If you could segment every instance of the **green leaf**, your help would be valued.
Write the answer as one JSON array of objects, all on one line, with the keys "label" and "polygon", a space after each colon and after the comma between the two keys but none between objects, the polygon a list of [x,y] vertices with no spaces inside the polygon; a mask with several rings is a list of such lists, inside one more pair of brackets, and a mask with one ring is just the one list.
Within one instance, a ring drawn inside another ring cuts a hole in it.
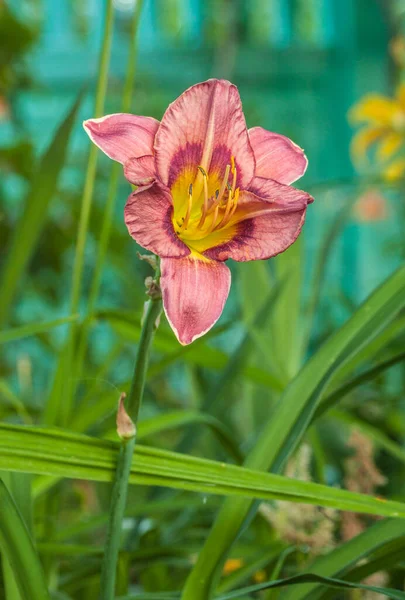
[{"label": "green leaf", "polygon": [[352,211],[353,202],[351,198],[339,211],[330,224],[323,239],[320,247],[316,254],[313,276],[310,287],[310,295],[305,313],[305,320],[304,347],[308,346],[310,335],[314,322],[321,295],[322,286],[323,286],[327,268],[328,260],[330,256],[332,248],[337,238],[348,219]]},{"label": "green leaf", "polygon": [[[356,311],[346,324],[330,337],[304,366],[288,387],[278,402],[268,423],[246,461],[246,466],[253,469],[279,471],[291,453],[301,441],[309,425],[318,406],[321,396],[331,379],[345,363],[387,327],[405,304],[405,267],[401,267],[378,288]],[[240,499],[225,502],[206,543],[183,591],[183,600],[207,600],[212,593],[228,551],[237,536],[251,509],[254,515],[251,501]]]},{"label": "green leaf", "polygon": [[[240,600],[241,596],[247,594],[252,594],[264,590],[290,586],[302,586],[302,584],[315,582],[326,586],[341,589],[358,589],[376,592],[384,595],[394,600],[405,600],[405,592],[399,591],[395,589],[359,584],[309,573],[295,576],[286,579],[259,584],[240,589],[238,591],[223,595],[217,597],[217,600]],[[137,596],[128,596],[120,599],[123,600],[129,600]]]},{"label": "green leaf", "polygon": [[0,481],[0,547],[4,555],[8,560],[10,564],[22,598],[25,600],[44,600],[49,599],[49,596],[42,568],[35,550],[30,536],[16,506],[12,497],[1,479]]},{"label": "green leaf", "polygon": [[283,281],[274,286],[267,296],[259,305],[257,312],[253,314],[252,321],[246,322],[246,330],[240,342],[231,355],[216,384],[207,393],[203,408],[207,411],[211,409],[219,413],[223,411],[223,399],[228,386],[235,382],[237,374],[241,373],[246,365],[247,359],[251,354],[253,348],[254,340],[251,335],[251,331],[265,321],[268,314],[271,314],[279,300],[283,289]]},{"label": "green leaf", "polygon": [[[256,471],[243,467],[146,447],[139,445],[135,451],[129,482],[133,484],[163,486],[199,492],[266,499],[281,499],[383,516],[394,516],[405,518],[405,504],[389,501],[310,482],[294,480],[278,475]],[[0,469],[4,470],[101,481],[112,481],[119,449],[119,443],[66,432],[58,429],[46,429],[24,426],[0,424]]]},{"label": "green leaf", "polygon": [[376,364],[370,369],[351,379],[340,386],[324,398],[323,398],[314,415],[314,419],[318,419],[340,400],[353,390],[365,383],[377,377],[381,373],[395,365],[405,360],[405,352],[402,352],[389,358],[389,359]]},{"label": "green leaf", "polygon": [[297,372],[302,359],[301,355],[302,347],[300,316],[301,311],[302,247],[302,238],[299,238],[288,250],[278,256],[275,261],[277,280],[285,282],[276,303],[272,316],[272,327],[271,346],[273,354],[273,360],[278,362],[278,367],[284,381],[289,381]]},{"label": "green leaf", "polygon": [[27,195],[24,213],[16,226],[10,248],[9,248],[0,283],[1,294],[0,299],[0,324],[4,324],[7,320],[10,308],[22,276],[32,256],[47,217],[47,209],[56,192],[59,176],[65,163],[65,159],[70,135],[76,120],[77,113],[82,97],[80,93],[78,98],[59,127],[49,147],[43,156],[35,172],[31,187]]},{"label": "green leaf", "polygon": [[[405,536],[405,524],[401,521],[391,519],[378,522],[359,535],[353,538],[327,554],[316,559],[307,567],[313,574],[336,577],[345,576],[349,569],[355,566],[362,560],[386,544]],[[286,591],[283,600],[300,600],[304,598],[307,600],[318,600],[322,593],[322,589],[317,585],[309,585]]]},{"label": "green leaf", "polygon": [[77,319],[79,315],[70,315],[72,316],[63,317],[52,321],[41,323],[33,323],[10,329],[0,332],[0,344],[2,344],[23,338],[47,332],[59,326],[73,321]]}]

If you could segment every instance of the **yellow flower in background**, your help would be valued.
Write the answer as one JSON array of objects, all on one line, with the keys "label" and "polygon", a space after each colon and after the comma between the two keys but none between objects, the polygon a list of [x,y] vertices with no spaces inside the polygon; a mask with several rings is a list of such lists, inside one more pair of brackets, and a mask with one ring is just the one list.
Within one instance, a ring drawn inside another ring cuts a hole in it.
[{"label": "yellow flower in background", "polygon": [[238,570],[244,566],[244,562],[242,559],[236,558],[231,558],[226,561],[226,562],[223,569],[223,575],[228,575]]},{"label": "yellow flower in background", "polygon": [[353,125],[366,124],[354,135],[351,146],[351,151],[354,163],[359,166],[366,162],[368,152],[373,146],[375,150],[375,158],[382,168],[384,177],[389,180],[395,180],[403,176],[405,172],[405,157],[398,154],[405,149],[405,83],[401,83],[398,87],[394,99],[378,94],[369,94],[362,98],[349,112],[349,120]]}]

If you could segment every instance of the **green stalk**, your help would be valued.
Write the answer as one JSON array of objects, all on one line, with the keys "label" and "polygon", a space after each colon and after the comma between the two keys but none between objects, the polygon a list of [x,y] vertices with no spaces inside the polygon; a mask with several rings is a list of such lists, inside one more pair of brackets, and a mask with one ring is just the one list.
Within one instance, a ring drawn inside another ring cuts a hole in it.
[{"label": "green stalk", "polygon": [[[92,282],[89,300],[88,301],[88,314],[93,312],[100,285],[101,273],[108,246],[116,199],[119,177],[122,167],[117,163],[113,163],[108,194],[101,231],[97,257]],[[129,112],[131,107],[133,87],[136,69],[137,53],[137,35],[143,2],[143,0],[138,0],[134,9],[131,26],[129,51],[128,60],[122,98],[121,110],[125,113]]]},{"label": "green stalk", "polygon": [[[97,164],[98,156],[98,148],[91,143],[83,193],[73,269],[70,304],[73,315],[78,312],[82,283],[85,249],[92,203]],[[94,116],[99,117],[103,115],[107,87],[109,66],[111,51],[114,16],[113,0],[107,0],[103,41],[101,50],[95,100]],[[67,390],[60,407],[61,411],[60,420],[62,425],[66,423],[69,417],[73,396],[73,386],[71,382],[67,384]],[[74,322],[70,327],[68,340],[66,348],[67,372],[71,372],[71,366],[73,362],[76,331],[76,326]]]},{"label": "green stalk", "polygon": [[106,547],[103,562],[101,578],[100,596],[101,600],[113,600],[115,596],[116,575],[122,528],[122,521],[124,516],[131,463],[136,441],[136,425],[143,396],[151,344],[157,321],[161,312],[162,302],[160,296],[149,299],[143,323],[128,402],[129,411],[132,415],[133,423],[126,413],[121,397],[117,420],[117,429],[122,441],[117,463],[116,474],[111,501]]},{"label": "green stalk", "polygon": [[[122,168],[120,164],[114,162],[112,165],[106,204],[102,223],[97,255],[94,269],[89,298],[87,304],[87,311],[88,317],[84,323],[77,355],[77,367],[76,380],[80,380],[81,376],[81,369],[83,364],[87,346],[88,334],[92,321],[92,317],[99,292],[102,270],[108,247],[116,201],[118,186]],[[137,54],[137,35],[143,2],[143,0],[138,0],[135,7],[131,25],[129,51],[126,73],[122,96],[121,112],[125,113],[129,112],[131,108],[133,88],[136,70]]]},{"label": "green stalk", "polygon": [[[98,155],[98,148],[93,144],[91,144],[87,168],[79,225],[78,234],[72,280],[71,302],[72,314],[76,313],[79,305],[84,259],[84,254],[92,202]],[[99,66],[99,73],[96,91],[94,116],[99,117],[103,115],[108,79],[108,73],[111,51],[114,16],[113,0],[107,0],[107,6],[105,20],[105,26]]]}]

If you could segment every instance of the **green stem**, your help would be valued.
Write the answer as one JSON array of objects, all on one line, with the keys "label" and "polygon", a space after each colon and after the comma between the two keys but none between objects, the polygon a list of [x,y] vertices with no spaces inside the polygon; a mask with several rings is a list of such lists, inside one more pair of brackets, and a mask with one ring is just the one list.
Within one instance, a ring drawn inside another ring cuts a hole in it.
[{"label": "green stem", "polygon": [[[103,219],[96,261],[87,308],[89,315],[93,312],[97,298],[100,285],[102,266],[104,262],[108,246],[113,218],[120,174],[122,166],[117,163],[113,163],[111,173],[109,189]],[[132,96],[136,67],[137,53],[137,35],[142,7],[143,0],[138,0],[135,7],[131,24],[128,60],[124,85],[122,95],[121,111],[124,113],[129,112],[131,108]]]},{"label": "green stem", "polygon": [[128,399],[128,412],[136,425],[138,417],[143,395],[149,359],[149,351],[153,335],[156,328],[156,322],[161,312],[162,303],[160,299],[156,300],[150,300],[145,315],[140,337],[138,353],[136,359],[134,374]]},{"label": "green stem", "polygon": [[[87,304],[87,317],[83,324],[76,360],[77,370],[75,380],[80,382],[82,369],[87,347],[89,332],[92,322],[92,318],[100,288],[102,269],[105,259],[107,253],[116,202],[118,186],[120,179],[122,166],[117,163],[112,163],[109,185],[98,246],[98,250],[91,284],[89,298]],[[137,54],[137,35],[142,8],[143,4],[143,0],[138,0],[135,7],[131,23],[129,49],[128,59],[126,73],[122,94],[121,112],[126,113],[130,111],[131,107],[134,82],[136,70]]]},{"label": "green stem", "polygon": [[[95,179],[98,155],[99,155],[97,147],[93,144],[91,144],[84,188],[79,225],[78,234],[72,280],[71,303],[71,313],[75,314],[78,308],[80,297],[84,260],[84,254],[90,215]],[[107,6],[105,20],[105,27],[99,66],[99,73],[96,92],[95,103],[95,117],[99,117],[103,115],[107,87],[109,66],[111,50],[114,16],[113,0],[107,0]]]},{"label": "green stem", "polygon": [[116,474],[111,501],[109,522],[106,545],[102,568],[100,600],[113,600],[115,593],[116,574],[122,527],[122,523],[126,502],[129,476],[136,439],[136,425],[143,396],[151,344],[156,326],[156,322],[161,312],[162,302],[160,298],[156,298],[149,301],[143,323],[134,370],[134,374],[128,399],[128,408],[135,425],[133,434],[129,437],[123,437],[117,463]]},{"label": "green stem", "polygon": [[[90,217],[98,157],[98,148],[91,143],[82,200],[73,269],[71,295],[70,302],[72,314],[77,314],[79,306],[82,282],[85,249]],[[107,0],[104,33],[100,57],[94,112],[96,117],[103,116],[108,78],[108,73],[111,51],[114,16],[113,0]],[[61,407],[60,421],[62,425],[66,424],[69,418],[74,392],[74,386],[71,380],[66,385],[66,390]],[[76,333],[76,323],[71,323],[66,350],[67,370],[71,372],[74,361],[74,349]]]}]

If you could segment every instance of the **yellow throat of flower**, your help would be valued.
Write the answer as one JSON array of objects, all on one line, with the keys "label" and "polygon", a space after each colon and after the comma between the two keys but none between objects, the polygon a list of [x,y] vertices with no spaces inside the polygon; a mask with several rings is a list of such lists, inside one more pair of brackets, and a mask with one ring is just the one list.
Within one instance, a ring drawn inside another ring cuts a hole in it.
[{"label": "yellow throat of flower", "polygon": [[[233,155],[230,162],[226,167],[224,175],[221,182],[217,177],[212,177],[212,182],[203,167],[199,166],[195,184],[189,182],[187,203],[184,199],[184,177],[182,189],[173,190],[173,197],[174,209],[172,218],[174,229],[179,238],[189,247],[201,251],[211,246],[206,236],[222,239],[229,237],[218,233],[229,225],[238,205],[239,193],[239,188],[236,188],[237,172]],[[202,177],[202,191],[198,191],[201,186],[198,181],[198,177]],[[210,236],[216,232],[220,235]]]}]

